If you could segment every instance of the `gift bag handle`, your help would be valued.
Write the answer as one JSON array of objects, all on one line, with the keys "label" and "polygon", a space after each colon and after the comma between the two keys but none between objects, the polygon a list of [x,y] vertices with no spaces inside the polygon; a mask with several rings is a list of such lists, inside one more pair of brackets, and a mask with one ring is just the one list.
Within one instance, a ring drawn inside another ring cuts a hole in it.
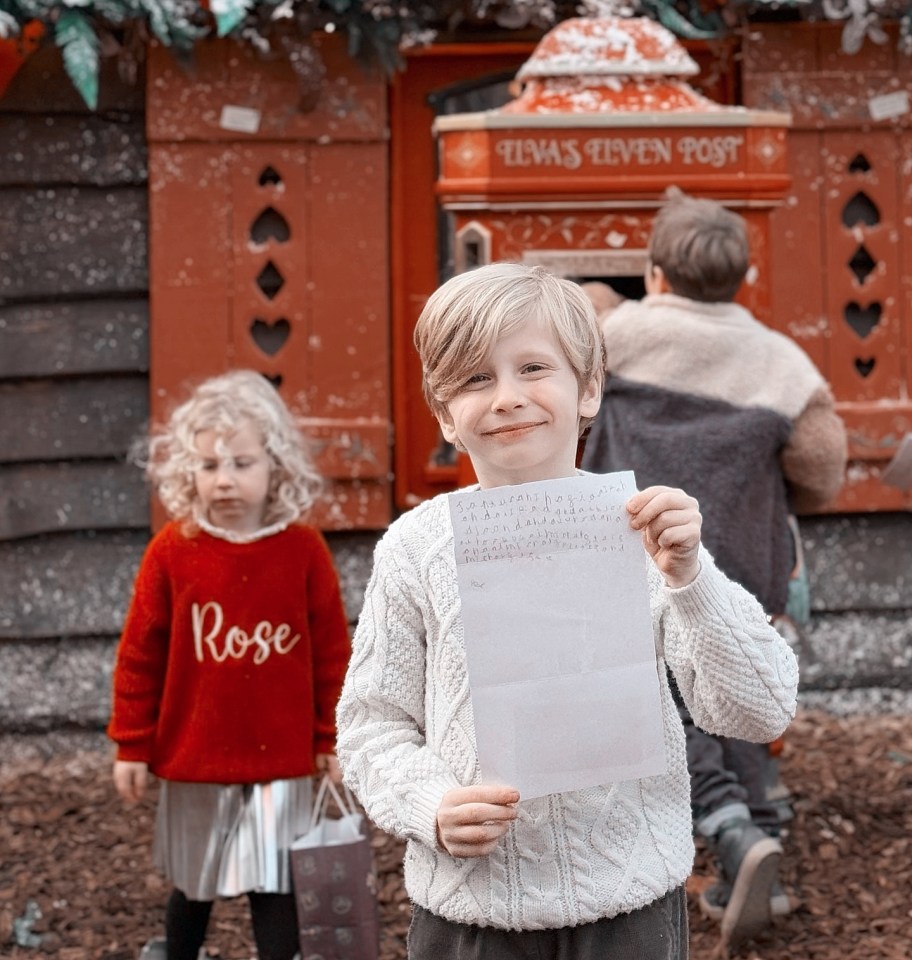
[{"label": "gift bag handle", "polygon": [[356,813],[354,799],[347,785],[343,785],[344,796],[333,782],[328,774],[324,774],[321,780],[312,809],[310,825],[309,829],[312,829],[325,819],[329,799],[332,798],[343,816],[349,816]]}]

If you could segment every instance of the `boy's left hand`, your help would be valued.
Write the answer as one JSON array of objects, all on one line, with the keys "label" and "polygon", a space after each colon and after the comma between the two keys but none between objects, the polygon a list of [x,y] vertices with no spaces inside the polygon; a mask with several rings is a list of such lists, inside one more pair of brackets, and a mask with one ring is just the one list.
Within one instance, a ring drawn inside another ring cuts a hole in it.
[{"label": "boy's left hand", "polygon": [[662,486],[652,486],[636,494],[628,500],[626,507],[630,515],[632,528],[641,532],[644,545],[662,574],[668,586],[674,588],[684,587],[695,579],[701,568],[698,557],[702,519],[697,501],[681,490]]}]

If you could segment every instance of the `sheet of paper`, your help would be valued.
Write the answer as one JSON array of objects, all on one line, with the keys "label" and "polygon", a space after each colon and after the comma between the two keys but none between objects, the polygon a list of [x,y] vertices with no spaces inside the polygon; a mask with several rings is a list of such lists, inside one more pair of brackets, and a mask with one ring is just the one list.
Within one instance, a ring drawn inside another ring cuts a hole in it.
[{"label": "sheet of paper", "polygon": [[663,773],[666,768],[657,665],[648,596],[646,557],[639,535],[630,528],[624,504],[636,490],[632,472],[537,482],[449,495],[469,678],[483,782],[510,784],[526,799]]}]

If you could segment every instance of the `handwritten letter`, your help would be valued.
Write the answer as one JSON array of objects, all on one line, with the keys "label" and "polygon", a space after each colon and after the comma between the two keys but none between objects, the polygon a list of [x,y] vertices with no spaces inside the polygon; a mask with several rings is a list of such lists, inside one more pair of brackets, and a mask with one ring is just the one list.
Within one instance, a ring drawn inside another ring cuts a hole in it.
[{"label": "handwritten letter", "polygon": [[632,472],[545,481],[449,495],[469,678],[483,781],[514,785],[525,799],[663,773],[665,760],[657,665],[648,596],[646,557],[639,535],[630,528],[624,504],[636,490]]}]

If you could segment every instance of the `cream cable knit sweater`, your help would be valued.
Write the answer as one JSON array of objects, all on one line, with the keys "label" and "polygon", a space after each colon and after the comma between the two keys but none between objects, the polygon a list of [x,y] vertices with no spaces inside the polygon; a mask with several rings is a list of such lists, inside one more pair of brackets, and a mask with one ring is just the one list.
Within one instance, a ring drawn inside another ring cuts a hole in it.
[{"label": "cream cable knit sweater", "polygon": [[[658,662],[668,764],[666,775],[521,802],[520,814],[491,856],[467,859],[452,858],[436,844],[436,813],[444,794],[451,788],[480,782],[466,668],[451,526],[445,494],[419,506],[393,523],[376,548],[374,568],[355,635],[353,655],[338,708],[338,754],[348,783],[378,826],[406,840],[405,885],[414,902],[452,921],[509,929],[545,929],[582,924],[645,906],[685,881],[694,856],[684,738],[661,658]],[[712,732],[761,742],[772,740],[784,730],[795,711],[798,673],[795,657],[750,595],[724,577],[704,551],[701,572],[692,585],[675,591],[666,587],[657,569],[650,563],[650,596],[657,642],[698,725]]]}]

